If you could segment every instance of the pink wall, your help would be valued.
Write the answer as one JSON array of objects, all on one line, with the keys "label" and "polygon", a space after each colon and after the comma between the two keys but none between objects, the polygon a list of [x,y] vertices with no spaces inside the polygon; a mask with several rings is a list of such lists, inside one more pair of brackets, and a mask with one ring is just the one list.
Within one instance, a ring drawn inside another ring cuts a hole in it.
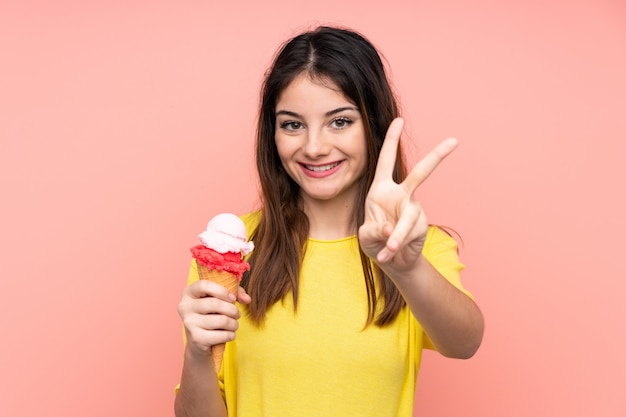
[{"label": "pink wall", "polygon": [[6,416],[171,416],[182,351],[176,305],[185,280],[190,247],[209,217],[219,211],[245,212],[255,205],[255,186],[251,148],[259,82],[275,48],[286,37],[315,23],[341,23],[362,31],[382,49],[391,65],[414,145],[414,158],[446,136],[457,136],[462,144],[423,188],[422,197],[432,221],[452,226],[462,234],[466,286],[472,290],[487,316],[487,331],[482,349],[471,361],[452,361],[427,353],[419,382],[417,416],[625,416],[626,359],[623,352],[626,282],[624,261],[626,153],[626,4],[621,0],[535,1],[385,1],[370,7],[359,1],[264,1],[256,3],[180,1],[43,2],[27,1],[0,3],[0,250],[1,408]]}]

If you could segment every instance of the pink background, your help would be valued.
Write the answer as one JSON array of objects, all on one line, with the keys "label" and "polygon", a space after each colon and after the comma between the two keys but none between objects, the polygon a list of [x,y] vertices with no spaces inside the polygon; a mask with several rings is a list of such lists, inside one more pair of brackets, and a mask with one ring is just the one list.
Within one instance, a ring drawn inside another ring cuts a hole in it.
[{"label": "pink background", "polygon": [[626,136],[626,3],[622,0],[537,1],[383,1],[365,7],[362,1],[257,2],[177,1],[1,1],[0,6],[0,298],[0,388],[3,416],[172,416],[173,388],[178,380],[182,356],[181,327],[175,308],[186,279],[190,248],[209,217],[221,211],[246,212],[256,205],[256,186],[252,160],[254,121],[261,77],[280,41],[317,23],[340,23],[362,31],[386,54],[407,121],[413,161],[446,136],[457,136],[462,144],[420,191],[431,221],[456,228],[463,236],[462,259],[468,266],[463,280],[483,308],[487,324],[483,347],[471,361],[446,360],[428,352],[424,360],[417,393],[416,416],[625,416],[626,357],[623,352],[626,309],[625,224]]}]

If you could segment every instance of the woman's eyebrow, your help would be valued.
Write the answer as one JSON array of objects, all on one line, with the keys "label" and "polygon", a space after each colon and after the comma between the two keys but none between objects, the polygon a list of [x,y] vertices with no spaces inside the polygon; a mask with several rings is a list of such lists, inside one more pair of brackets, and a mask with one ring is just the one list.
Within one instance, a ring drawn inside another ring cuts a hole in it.
[{"label": "woman's eyebrow", "polygon": [[344,106],[346,107],[341,107],[330,111],[326,113],[326,116],[331,116],[335,114],[339,113],[343,111],[352,111],[359,112],[358,108],[351,106]]},{"label": "woman's eyebrow", "polygon": [[285,115],[297,118],[301,118],[301,116],[297,113],[291,111],[285,110],[281,110],[276,112],[275,116],[284,115]]},{"label": "woman's eyebrow", "polygon": [[[345,111],[352,111],[359,112],[358,108],[357,107],[349,106],[344,106],[346,107],[342,107],[331,110],[325,113],[325,116],[331,116],[338,113]],[[289,116],[297,118],[301,118],[303,117],[299,114],[295,112],[287,110],[280,110],[276,112],[275,116],[284,115]]]}]

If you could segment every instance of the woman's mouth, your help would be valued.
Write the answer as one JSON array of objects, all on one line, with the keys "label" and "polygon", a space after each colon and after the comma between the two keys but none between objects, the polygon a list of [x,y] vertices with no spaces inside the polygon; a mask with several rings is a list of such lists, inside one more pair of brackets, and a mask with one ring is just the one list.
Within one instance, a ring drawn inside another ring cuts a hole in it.
[{"label": "woman's mouth", "polygon": [[311,165],[303,164],[304,167],[308,170],[316,172],[322,172],[330,170],[334,168],[340,164],[342,162],[335,162],[330,164],[322,165]]},{"label": "woman's mouth", "polygon": [[343,162],[344,161],[338,161],[326,164],[313,165],[302,163],[301,165],[303,173],[309,177],[314,178],[323,178],[331,175],[338,171]]}]

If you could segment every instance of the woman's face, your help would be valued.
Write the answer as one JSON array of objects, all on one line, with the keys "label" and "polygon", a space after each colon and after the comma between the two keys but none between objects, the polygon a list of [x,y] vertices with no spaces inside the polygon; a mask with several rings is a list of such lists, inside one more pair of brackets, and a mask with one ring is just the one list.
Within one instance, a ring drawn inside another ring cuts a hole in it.
[{"label": "woman's face", "polygon": [[323,200],[344,199],[348,204],[356,199],[358,192],[358,181],[364,173],[367,162],[367,154],[364,127],[360,112],[356,105],[344,95],[336,85],[328,79],[312,80],[302,73],[292,81],[279,96],[276,107],[276,123],[275,142],[283,166],[291,178],[300,186],[301,196],[306,204],[309,200]]}]

